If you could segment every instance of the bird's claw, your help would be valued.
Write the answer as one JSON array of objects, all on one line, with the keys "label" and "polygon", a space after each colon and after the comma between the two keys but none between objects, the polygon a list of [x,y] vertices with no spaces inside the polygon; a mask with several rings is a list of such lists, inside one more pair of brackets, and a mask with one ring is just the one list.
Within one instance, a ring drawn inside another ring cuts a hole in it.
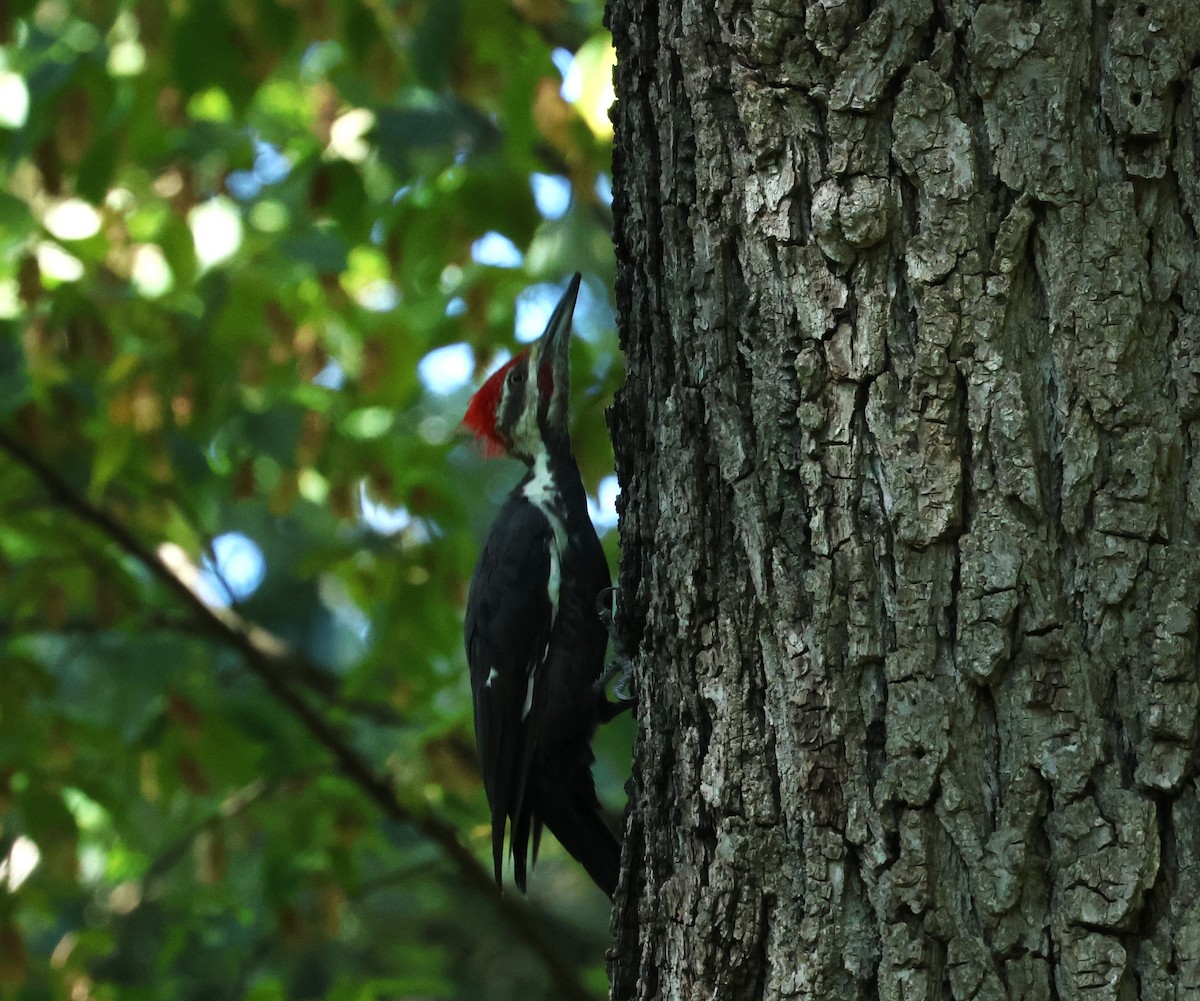
[{"label": "bird's claw", "polygon": [[631,704],[637,700],[634,691],[634,681],[631,661],[625,661],[619,672],[620,676],[613,687],[613,694],[618,701],[624,704]]},{"label": "bird's claw", "polygon": [[613,658],[596,683],[597,690],[603,692],[616,679],[613,694],[618,701],[613,707],[613,716],[630,706],[636,701],[633,690],[633,662],[625,653],[615,626],[615,611],[618,588],[610,586],[599,592],[596,601],[596,613],[607,630],[613,649]]}]

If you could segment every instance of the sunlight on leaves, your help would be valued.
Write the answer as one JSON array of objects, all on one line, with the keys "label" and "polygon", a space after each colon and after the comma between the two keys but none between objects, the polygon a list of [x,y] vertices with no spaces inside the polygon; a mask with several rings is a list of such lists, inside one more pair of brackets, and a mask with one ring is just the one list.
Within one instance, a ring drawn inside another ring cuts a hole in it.
[{"label": "sunlight on leaves", "polygon": [[0,71],[0,128],[19,129],[25,125],[29,109],[29,92],[24,78],[19,74],[9,71]]},{"label": "sunlight on leaves", "polygon": [[617,57],[610,36],[606,33],[594,36],[582,45],[576,53],[564,85],[564,92],[570,92],[572,96],[568,99],[575,105],[593,133],[600,138],[611,140],[613,132],[609,111],[616,98],[612,79]]},{"label": "sunlight on leaves", "polygon": [[88,203],[80,199],[73,198],[61,201],[48,208],[43,218],[43,224],[50,233],[61,240],[83,240],[95,235],[100,230],[101,220],[99,213]]},{"label": "sunlight on leaves", "polygon": [[199,205],[189,213],[188,222],[192,232],[197,260],[202,271],[229,260],[241,247],[243,232],[241,216],[235,204],[224,196],[217,196]]},{"label": "sunlight on leaves", "polygon": [[170,266],[160,247],[154,244],[140,244],[133,248],[132,265],[130,275],[133,285],[141,295],[147,298],[156,298],[168,292],[173,284],[173,277]]}]

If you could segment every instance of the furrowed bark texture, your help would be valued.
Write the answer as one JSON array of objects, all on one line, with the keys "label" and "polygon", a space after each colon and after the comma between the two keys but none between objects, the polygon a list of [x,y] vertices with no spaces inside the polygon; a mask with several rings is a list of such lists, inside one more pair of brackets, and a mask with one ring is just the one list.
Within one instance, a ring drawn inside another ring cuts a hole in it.
[{"label": "furrowed bark texture", "polygon": [[1161,999],[1200,996],[1200,806],[1196,778],[1200,483],[1200,178],[1200,5],[1190,0],[991,2],[952,0],[610,0],[618,56],[616,193],[619,309],[629,373],[612,418],[623,490],[622,632],[636,654],[640,728],[612,971],[614,998]]}]

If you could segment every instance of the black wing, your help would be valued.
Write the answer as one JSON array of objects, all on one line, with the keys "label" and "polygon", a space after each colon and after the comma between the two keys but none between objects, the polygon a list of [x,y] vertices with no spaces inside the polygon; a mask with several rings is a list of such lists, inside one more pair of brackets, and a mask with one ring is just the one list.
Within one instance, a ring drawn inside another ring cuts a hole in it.
[{"label": "black wing", "polygon": [[466,610],[465,641],[471,676],[477,742],[485,788],[491,810],[493,859],[497,883],[501,880],[504,834],[510,818],[515,881],[524,890],[531,818],[526,786],[537,736],[540,713],[530,685],[540,677],[549,643],[553,613],[548,587],[551,565],[552,528],[544,515],[518,492],[513,492],[495,521],[475,568]]}]

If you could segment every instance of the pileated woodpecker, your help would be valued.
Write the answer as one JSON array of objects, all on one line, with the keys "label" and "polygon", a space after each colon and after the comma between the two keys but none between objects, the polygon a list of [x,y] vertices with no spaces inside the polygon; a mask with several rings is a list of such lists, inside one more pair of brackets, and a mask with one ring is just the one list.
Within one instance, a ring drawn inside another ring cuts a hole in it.
[{"label": "pileated woodpecker", "polygon": [[575,273],[540,339],[493,374],[473,396],[462,423],[483,442],[488,455],[507,454],[524,461],[528,472],[508,496],[490,530],[473,574],[465,618],[465,644],[470,667],[477,743],[491,816],[494,874],[500,886],[505,834],[508,827],[516,885],[524,892],[531,844],[535,861],[543,824],[611,898],[616,889],[620,846],[602,818],[591,772],[591,739],[598,723],[613,718],[627,704],[608,702],[601,684],[608,633],[598,611],[599,598],[610,586],[608,564],[587,511],[585,491],[569,439],[569,335],[581,276]]}]

